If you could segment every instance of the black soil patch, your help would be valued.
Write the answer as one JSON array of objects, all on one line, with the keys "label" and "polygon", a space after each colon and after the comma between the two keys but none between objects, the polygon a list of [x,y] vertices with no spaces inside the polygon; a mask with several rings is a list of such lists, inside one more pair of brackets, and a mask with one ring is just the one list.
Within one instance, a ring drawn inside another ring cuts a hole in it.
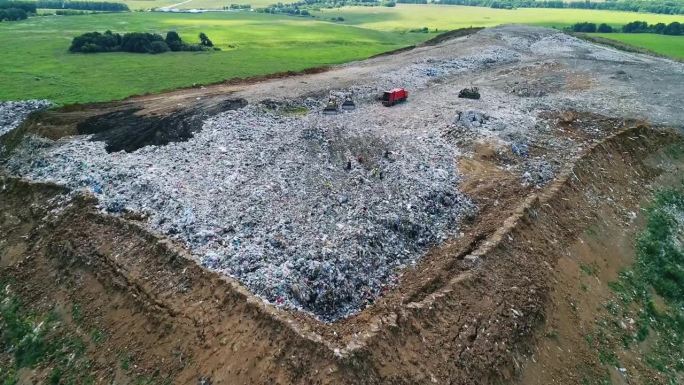
[{"label": "black soil patch", "polygon": [[83,135],[93,135],[92,141],[105,141],[107,153],[121,151],[131,152],[149,145],[165,145],[171,142],[185,141],[201,130],[203,121],[209,117],[225,111],[239,109],[247,106],[247,101],[243,99],[229,99],[212,106],[178,110],[162,116],[137,114],[141,108],[131,108],[90,117],[77,125],[77,133]]},{"label": "black soil patch", "polygon": [[465,28],[457,29],[442,33],[426,41],[421,44],[423,46],[433,46],[448,40],[470,35],[471,35],[485,28],[481,27],[471,27]]}]

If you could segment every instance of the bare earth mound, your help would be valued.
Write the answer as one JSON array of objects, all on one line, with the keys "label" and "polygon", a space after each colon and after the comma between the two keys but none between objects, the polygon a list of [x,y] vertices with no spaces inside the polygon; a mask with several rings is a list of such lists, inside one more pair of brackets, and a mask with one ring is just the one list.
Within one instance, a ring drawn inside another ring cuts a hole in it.
[{"label": "bare earth mound", "polygon": [[[497,383],[521,372],[551,300],[553,269],[560,253],[601,216],[617,219],[636,209],[654,187],[668,182],[661,173],[679,173],[682,167],[668,149],[681,142],[684,64],[605,48],[545,29],[509,25],[313,74],[242,84],[227,84],[33,114],[23,125],[3,136],[0,230],[7,235],[0,247],[0,277],[14,277],[9,287],[38,311],[80,303],[86,316],[77,323],[67,313],[64,327],[76,334],[97,327],[110,336],[87,349],[98,384],[147,376],[178,383],[407,383]],[[333,115],[320,114],[329,92],[353,92],[357,109]],[[410,100],[388,109],[375,100],[379,92],[395,86],[407,87]],[[112,368],[112,363],[131,348],[135,369]],[[458,98],[460,89],[477,85],[481,99]],[[27,376],[39,379],[48,375],[47,369]]]}]

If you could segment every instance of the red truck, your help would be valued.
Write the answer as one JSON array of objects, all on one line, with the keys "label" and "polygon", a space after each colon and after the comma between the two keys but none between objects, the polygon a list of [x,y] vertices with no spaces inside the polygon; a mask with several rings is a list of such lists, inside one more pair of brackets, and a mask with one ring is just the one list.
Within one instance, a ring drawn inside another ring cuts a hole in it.
[{"label": "red truck", "polygon": [[392,106],[398,103],[406,101],[408,96],[408,92],[402,88],[396,88],[389,91],[385,91],[382,96],[381,100],[382,100],[383,105],[388,106]]}]

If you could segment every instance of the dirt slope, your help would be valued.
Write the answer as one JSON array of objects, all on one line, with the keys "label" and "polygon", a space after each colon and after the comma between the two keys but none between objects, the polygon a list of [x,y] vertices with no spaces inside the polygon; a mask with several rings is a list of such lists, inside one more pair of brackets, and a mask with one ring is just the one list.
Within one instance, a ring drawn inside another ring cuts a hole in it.
[{"label": "dirt slope", "polygon": [[[66,309],[75,304],[82,306],[85,317],[72,333],[98,325],[109,336],[100,347],[89,350],[96,363],[96,373],[104,379],[125,375],[112,370],[123,351],[131,354],[137,367],[125,377],[159,372],[174,378],[176,383],[192,383],[205,374],[215,383],[424,383],[448,381],[455,383],[490,383],[498,378],[511,379],[531,346],[533,334],[544,318],[553,272],[558,256],[588,226],[602,216],[620,219],[626,211],[633,210],[660,172],[643,160],[681,137],[640,127],[627,130],[590,149],[585,157],[546,193],[532,195],[478,248],[454,261],[458,266],[470,264],[471,256],[477,256],[477,269],[452,273],[427,296],[391,310],[366,324],[326,326],[341,333],[369,333],[373,334],[343,355],[336,352],[335,344],[304,332],[309,328],[265,307],[234,283],[198,267],[177,248],[126,221],[97,214],[90,199],[77,198],[64,208],[63,189],[46,185],[29,184],[13,179],[3,179],[3,234],[7,234],[2,256],[2,277],[14,277],[12,288],[34,308],[46,310],[55,304]],[[605,208],[608,198],[615,203]]]}]

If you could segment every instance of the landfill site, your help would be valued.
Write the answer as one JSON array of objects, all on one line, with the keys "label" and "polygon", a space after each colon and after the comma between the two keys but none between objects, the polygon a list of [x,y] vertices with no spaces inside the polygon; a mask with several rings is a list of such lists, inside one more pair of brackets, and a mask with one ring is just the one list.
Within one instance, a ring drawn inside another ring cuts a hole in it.
[{"label": "landfill site", "polygon": [[[600,46],[551,29],[519,26],[454,31],[415,47],[343,65],[132,97],[121,101],[50,108],[49,100],[0,102],[0,274],[14,279],[13,290],[38,310],[80,304],[82,330],[103,329],[110,338],[87,349],[98,384],[133,383],[131,375],[162,373],[175,384],[576,384],[597,368],[590,347],[577,342],[593,319],[594,299],[584,298],[575,281],[580,258],[597,258],[595,263],[618,267],[627,263],[610,252],[633,237],[632,225],[640,221],[643,202],[655,188],[682,181],[684,158],[670,150],[684,145],[684,63]],[[613,374],[625,384],[639,383],[651,375],[645,364],[625,353],[625,368]],[[580,246],[589,227],[600,225],[606,235],[589,254]],[[136,365],[126,372],[113,363],[124,351]],[[37,370],[26,374],[40,384],[46,373]],[[562,338],[543,338],[550,328]]]}]

